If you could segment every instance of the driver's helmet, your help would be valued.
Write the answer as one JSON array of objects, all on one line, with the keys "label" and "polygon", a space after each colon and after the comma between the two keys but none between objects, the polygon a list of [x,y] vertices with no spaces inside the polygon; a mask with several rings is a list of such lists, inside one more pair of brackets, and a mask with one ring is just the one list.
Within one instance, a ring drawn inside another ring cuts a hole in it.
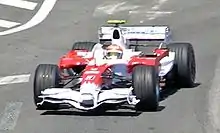
[{"label": "driver's helmet", "polygon": [[112,44],[106,48],[106,55],[107,59],[122,59],[123,51],[121,47],[115,44]]}]

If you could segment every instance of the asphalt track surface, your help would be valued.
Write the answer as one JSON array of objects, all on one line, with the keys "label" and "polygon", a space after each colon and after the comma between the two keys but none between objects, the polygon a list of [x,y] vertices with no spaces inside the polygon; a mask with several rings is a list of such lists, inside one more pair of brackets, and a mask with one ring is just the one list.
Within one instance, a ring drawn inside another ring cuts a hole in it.
[{"label": "asphalt track surface", "polygon": [[[0,48],[0,76],[6,76],[16,74],[32,73],[30,82],[26,83],[4,85],[0,86],[0,106],[1,118],[0,127],[3,133],[8,127],[10,133],[105,133],[198,133],[211,132],[210,123],[208,113],[210,105],[209,100],[209,94],[214,76],[215,71],[219,56],[219,35],[220,31],[219,22],[219,11],[220,1],[214,0],[210,1],[204,0],[190,0],[180,1],[170,0],[157,8],[162,11],[173,11],[172,14],[157,17],[151,20],[146,17],[144,10],[150,10],[156,1],[148,0],[149,1],[140,0],[127,2],[131,5],[138,5],[145,6],[140,8],[141,12],[137,14],[129,14],[127,10],[114,13],[110,15],[94,12],[97,6],[105,2],[101,0],[86,1],[88,0],[75,1],[71,0],[59,0],[47,18],[40,24],[30,29],[13,34],[4,36],[0,36],[1,47]],[[139,24],[140,20],[144,24],[169,24],[173,30],[175,41],[184,41],[191,42],[195,49],[197,65],[197,86],[193,88],[183,88],[175,92],[167,93],[167,97],[161,102],[161,111],[155,112],[145,112],[138,115],[129,109],[125,109],[104,114],[100,116],[94,116],[68,111],[62,112],[46,111],[36,111],[33,102],[32,85],[33,73],[38,63],[57,63],[57,59],[71,48],[73,42],[81,40],[96,40],[98,26],[103,25],[108,18],[114,18],[127,19],[130,24]],[[34,13],[29,12],[24,13],[14,9],[4,8],[0,6],[0,15],[5,18],[9,17],[14,19],[18,19],[22,22],[30,18]],[[14,103],[13,107],[16,108],[12,115],[12,121],[7,120],[6,125],[2,124],[4,116],[4,110],[6,105],[10,105],[8,102]],[[20,116],[15,119],[16,113]]]}]

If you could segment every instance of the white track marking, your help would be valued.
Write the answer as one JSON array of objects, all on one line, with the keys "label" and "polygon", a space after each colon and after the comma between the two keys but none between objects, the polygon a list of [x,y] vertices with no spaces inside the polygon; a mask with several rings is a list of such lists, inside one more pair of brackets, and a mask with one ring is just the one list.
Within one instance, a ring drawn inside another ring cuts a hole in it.
[{"label": "white track marking", "polygon": [[[165,15],[169,15],[175,12],[173,11],[154,11],[150,10],[152,11],[131,11],[128,13],[133,14],[146,14],[147,19],[150,20],[157,19],[155,18],[161,17]],[[143,21],[142,19],[140,23],[143,23]]]},{"label": "white track marking", "polygon": [[[129,11],[129,14],[146,14],[147,19],[149,20],[153,20],[159,17],[161,17],[165,15],[169,15],[175,12],[173,11],[160,11],[160,9],[164,3],[165,5],[165,3],[169,1],[167,0],[157,0],[154,5],[149,9],[151,10],[133,10]],[[140,23],[143,23],[144,21],[145,20],[141,20]]]},{"label": "white track marking", "polygon": [[6,35],[22,31],[28,29],[37,25],[43,21],[49,14],[53,8],[57,0],[45,0],[41,7],[35,16],[29,21],[25,24],[22,25],[18,27],[16,27],[12,29],[7,30],[2,32],[0,32],[0,36]]},{"label": "white track marking", "polygon": [[148,14],[146,15],[151,14],[171,14],[175,12],[173,11],[155,11],[149,10],[151,11],[129,11],[130,14]]},{"label": "white track marking", "polygon": [[162,5],[169,0],[158,0],[155,5],[150,9],[155,10],[159,10]]},{"label": "white track marking", "polygon": [[29,82],[29,80],[30,74],[25,74],[27,75],[17,75],[11,76],[1,77],[0,80],[0,85],[5,85],[9,84],[22,83]]},{"label": "white track marking", "polygon": [[152,5],[151,11],[147,12],[147,16],[151,16],[147,18],[149,19],[147,20],[152,20],[157,18],[160,17],[161,17],[167,14],[171,14],[173,12],[159,11],[162,5],[166,3],[167,2],[169,1],[167,0],[157,0],[155,5],[153,7]]},{"label": "white track marking", "polygon": [[142,20],[138,23],[144,23],[144,20]]},{"label": "white track marking", "polygon": [[0,4],[7,5],[7,6],[11,6],[21,8],[30,10],[34,10],[37,5],[37,3],[27,1],[23,0],[0,0]]},{"label": "white track marking", "polygon": [[120,2],[122,3],[118,3],[104,6],[98,7],[97,10],[101,10],[105,12],[107,14],[112,14],[116,11],[118,11],[116,9],[121,6],[127,3],[125,2]]},{"label": "white track marking", "polygon": [[93,16],[99,16],[97,15],[107,14],[109,15],[114,14],[118,12],[130,10],[133,10],[138,8],[141,6],[134,5],[130,5],[126,3],[128,2],[114,2],[110,3],[106,3],[98,6],[95,10],[93,14]]},{"label": "white track marking", "polygon": [[[160,8],[169,0],[156,0],[154,5],[149,9],[151,10],[140,10],[139,8],[143,6],[137,5],[130,5],[126,2],[120,2],[106,3],[99,6],[95,9],[93,16],[96,16],[106,14],[110,15],[113,14],[123,11],[128,11],[129,14],[146,14],[146,18],[147,16],[148,20],[152,20],[162,16],[171,14],[175,11],[160,11]],[[143,23],[143,21],[140,21],[140,23]]]},{"label": "white track marking", "polygon": [[209,118],[209,124],[211,124],[206,126],[210,126],[206,129],[209,130],[206,132],[215,133],[219,133],[220,131],[220,82],[219,84],[220,78],[220,59],[219,59],[216,66],[215,75],[213,79],[211,88],[209,92],[209,108],[208,106],[209,112],[208,110]]},{"label": "white track marking", "polygon": [[16,22],[14,22],[6,20],[1,20],[0,18],[0,27],[7,28],[11,28],[15,26],[20,25],[20,23]]},{"label": "white track marking", "polygon": [[13,130],[15,127],[18,120],[21,109],[23,103],[21,102],[11,102],[13,103],[9,103],[7,104],[3,114],[1,118],[0,125],[0,131],[6,131]]},{"label": "white track marking", "polygon": [[171,14],[174,12],[170,11],[149,11],[148,13],[147,11],[147,16],[149,20],[152,20],[165,15]]}]

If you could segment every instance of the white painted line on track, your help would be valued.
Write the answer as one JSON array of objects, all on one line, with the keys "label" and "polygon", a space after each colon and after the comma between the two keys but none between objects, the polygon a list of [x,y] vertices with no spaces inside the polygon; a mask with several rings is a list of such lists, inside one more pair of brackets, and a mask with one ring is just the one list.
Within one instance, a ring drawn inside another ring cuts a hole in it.
[{"label": "white painted line on track", "polygon": [[1,77],[0,80],[0,85],[5,85],[9,84],[22,83],[29,82],[30,74],[25,74],[27,75],[17,75],[11,76]]},{"label": "white painted line on track", "polygon": [[125,2],[120,2],[122,3],[117,3],[104,6],[101,6],[97,8],[97,10],[101,10],[105,12],[107,14],[112,14],[116,11],[118,11],[116,9],[121,6],[127,3]]},{"label": "white painted line on track", "polygon": [[[151,11],[130,11],[129,14],[146,14],[147,19],[149,20],[153,20],[159,17],[166,16],[164,15],[169,15],[175,12],[173,11],[155,11],[149,10]],[[145,20],[141,20],[140,23],[143,23],[144,21]]]},{"label": "white painted line on track", "polygon": [[220,58],[219,58],[216,66],[215,75],[212,82],[212,85],[209,92],[209,102],[208,106],[209,105],[208,109],[209,121],[207,129],[207,133],[219,133],[220,131],[220,82],[219,84],[220,78]]},{"label": "white painted line on track", "polygon": [[117,12],[133,10],[138,8],[141,6],[135,5],[131,5],[126,3],[128,2],[113,2],[109,3],[105,3],[101,5],[98,6],[95,10],[93,14],[93,16],[98,16],[103,14],[107,14],[109,15],[117,13]]},{"label": "white painted line on track", "polygon": [[149,11],[148,13],[147,11],[148,20],[152,20],[165,15],[171,14],[174,12],[170,11]]},{"label": "white painted line on track", "polygon": [[15,127],[18,120],[21,109],[23,103],[21,102],[11,102],[13,103],[9,103],[7,104],[3,114],[1,118],[0,125],[0,131],[4,131],[13,130]]},{"label": "white painted line on track", "polygon": [[[160,11],[160,9],[164,4],[168,2],[168,0],[156,0],[154,5],[149,9],[147,10],[143,9],[139,9],[144,6],[140,5],[132,5],[127,2],[128,1],[120,2],[110,2],[99,5],[95,10],[93,14],[93,16],[106,15],[106,14],[109,15],[115,14],[122,11],[128,11],[129,14],[146,14],[147,19],[149,20],[153,20],[159,17],[163,17],[162,16],[171,14],[175,11]],[[143,23],[144,21],[145,20],[141,20],[140,23]]]},{"label": "white painted line on track", "polygon": [[34,10],[37,5],[37,3],[27,1],[23,0],[0,0],[0,4],[9,6],[13,6],[14,7],[26,9],[30,10]]},{"label": "white painted line on track", "polygon": [[149,10],[151,11],[129,11],[130,14],[141,14],[139,13],[146,14],[155,14],[153,15],[158,14],[171,14],[175,12],[173,11],[155,11]]},{"label": "white painted line on track", "polygon": [[155,10],[159,10],[162,5],[169,0],[158,0],[155,5],[150,9]]},{"label": "white painted line on track", "polygon": [[12,27],[20,25],[21,24],[17,22],[7,21],[9,20],[4,20],[0,19],[0,27],[7,28],[12,28]]},{"label": "white painted line on track", "polygon": [[[146,14],[147,19],[149,20],[153,20],[159,17],[166,16],[164,15],[169,15],[175,12],[176,11],[161,11],[160,8],[167,2],[169,1],[167,0],[156,0],[155,4],[149,9],[147,10],[133,10],[129,11],[129,14]],[[144,21],[145,20],[141,20],[140,23],[143,23]]]},{"label": "white painted line on track", "polygon": [[168,11],[159,11],[163,4],[165,4],[165,3],[169,1],[167,0],[157,0],[155,5],[150,8],[152,9],[148,12],[147,13],[148,20],[153,20],[159,17],[161,17],[168,14],[172,14],[174,12]]},{"label": "white painted line on track", "polygon": [[31,20],[24,24],[18,27],[13,28],[2,32],[0,32],[0,36],[6,35],[22,31],[28,29],[37,25],[43,21],[49,14],[53,8],[57,0],[45,0],[41,7],[37,13]]}]

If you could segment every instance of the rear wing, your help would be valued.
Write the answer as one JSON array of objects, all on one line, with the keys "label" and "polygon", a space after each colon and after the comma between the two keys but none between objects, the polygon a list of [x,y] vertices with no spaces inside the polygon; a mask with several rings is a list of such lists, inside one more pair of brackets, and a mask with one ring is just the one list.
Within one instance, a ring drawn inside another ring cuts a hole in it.
[{"label": "rear wing", "polygon": [[[156,26],[120,26],[121,31],[124,38],[124,39],[132,41],[137,41],[141,40],[146,41],[165,41],[169,40],[171,33],[170,28],[167,26],[158,26],[154,25]],[[115,27],[113,26],[102,26],[99,30],[99,40],[102,41],[110,41],[112,37],[112,33]]]}]

